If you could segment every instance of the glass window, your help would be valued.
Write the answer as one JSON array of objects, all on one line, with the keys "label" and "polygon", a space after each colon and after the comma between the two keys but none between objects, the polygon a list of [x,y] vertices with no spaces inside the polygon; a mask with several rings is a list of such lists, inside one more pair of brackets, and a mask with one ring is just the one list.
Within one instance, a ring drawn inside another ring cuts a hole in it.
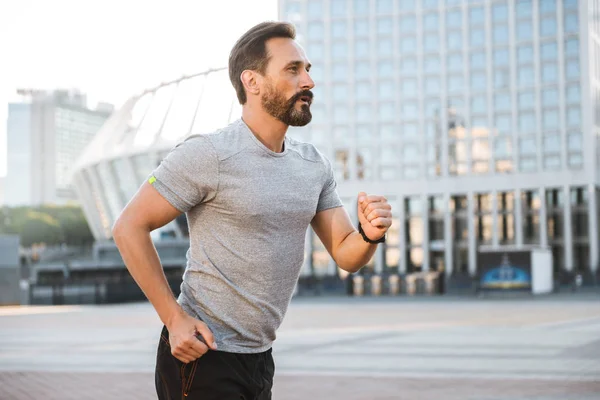
[{"label": "glass window", "polygon": [[355,66],[355,78],[358,79],[365,79],[370,78],[371,74],[371,70],[370,67],[369,62],[357,62]]},{"label": "glass window", "polygon": [[399,9],[405,11],[414,11],[416,6],[415,5],[415,0],[399,0],[398,5]]},{"label": "glass window", "polygon": [[[428,56],[423,59],[424,66],[424,71],[427,73],[439,73],[440,69],[440,62],[439,57],[435,56]],[[416,61],[415,63],[415,70],[416,68]]]},{"label": "glass window", "polygon": [[535,158],[521,158],[519,161],[520,170],[524,172],[532,172],[536,170],[536,162]]},{"label": "glass window", "polygon": [[425,102],[425,112],[427,117],[433,116],[434,117],[438,115],[440,110],[440,100],[436,98],[434,99],[426,99]]},{"label": "glass window", "polygon": [[535,97],[534,92],[530,91],[524,91],[519,93],[519,108],[522,109],[534,108],[535,102]]},{"label": "glass window", "polygon": [[497,89],[508,88],[510,85],[510,74],[508,69],[503,69],[501,70],[495,70],[494,73],[494,87]]},{"label": "glass window", "polygon": [[447,10],[446,21],[446,26],[448,27],[461,28],[462,26],[462,11],[459,9],[453,9],[448,11]]},{"label": "glass window", "polygon": [[546,64],[542,66],[542,82],[547,83],[554,83],[556,82],[558,78],[558,74],[557,65],[555,64]]},{"label": "glass window", "polygon": [[574,84],[572,85],[568,85],[566,91],[566,99],[567,103],[579,103],[580,99],[580,89],[579,84]]},{"label": "glass window", "polygon": [[508,66],[509,64],[509,54],[508,49],[499,49],[494,51],[493,56],[493,61],[495,66]]},{"label": "glass window", "polygon": [[438,6],[438,0],[422,0],[422,4],[423,8],[437,8]]},{"label": "glass window", "polygon": [[334,122],[337,123],[344,123],[347,121],[349,113],[348,108],[346,105],[342,105],[338,104],[334,106],[333,110]]},{"label": "glass window", "polygon": [[463,78],[461,75],[450,75],[448,79],[448,90],[451,92],[458,92],[463,90],[464,83]]},{"label": "glass window", "polygon": [[321,1],[313,1],[315,0],[308,2],[308,15],[311,17],[321,17],[323,13],[323,6]]},{"label": "glass window", "polygon": [[580,108],[578,107],[569,107],[567,110],[567,125],[570,127],[579,127],[581,123],[581,117]]},{"label": "glass window", "polygon": [[496,138],[494,141],[494,152],[495,158],[506,158],[511,157],[512,152],[511,145],[511,138]]},{"label": "glass window", "polygon": [[394,82],[390,81],[383,81],[379,82],[379,98],[382,99],[393,99],[394,97]]},{"label": "glass window", "polygon": [[307,35],[308,39],[316,39],[318,40],[323,39],[324,35],[324,26],[322,22],[309,22],[307,28]]},{"label": "glass window", "polygon": [[556,21],[555,17],[551,16],[553,17],[546,17],[540,20],[540,35],[543,36],[552,36],[556,35],[557,27]]},{"label": "glass window", "polygon": [[369,44],[369,40],[363,39],[359,39],[355,41],[355,47],[354,49],[355,57],[360,58],[364,58],[369,57],[369,52],[370,48]]},{"label": "glass window", "polygon": [[423,17],[423,25],[424,29],[429,30],[436,30],[436,32],[439,28],[439,18],[437,13],[428,13],[430,14],[425,14]]},{"label": "glass window", "polygon": [[333,98],[338,101],[346,101],[348,98],[349,93],[347,85],[337,84],[333,86],[332,95],[333,93]]},{"label": "glass window", "polygon": [[544,136],[543,141],[543,148],[545,153],[559,153],[560,151],[560,136],[556,134],[548,134]]},{"label": "glass window", "polygon": [[534,72],[532,67],[521,67],[518,72],[518,84],[521,86],[532,86],[534,83]]},{"label": "glass window", "polygon": [[416,124],[412,123],[404,123],[402,126],[402,135],[404,140],[415,139],[418,135],[418,129]]},{"label": "glass window", "polygon": [[320,43],[314,43],[314,42],[309,44],[309,52],[313,62],[316,61],[320,61],[324,59],[324,48],[322,44]]},{"label": "glass window", "polygon": [[500,26],[494,27],[493,34],[493,39],[495,44],[507,44],[508,42],[509,34],[508,30],[508,26],[502,25],[504,26]]},{"label": "glass window", "polygon": [[471,54],[471,68],[472,70],[481,69],[485,69],[486,60],[485,59],[485,52],[476,52]]},{"label": "glass window", "polygon": [[472,7],[470,10],[470,24],[473,25],[483,25],[485,22],[485,18],[484,11],[483,7]]},{"label": "glass window", "polygon": [[503,2],[504,3],[497,3],[492,6],[492,13],[493,21],[496,22],[502,22],[507,20],[508,18],[508,9],[507,4]]},{"label": "glass window", "polygon": [[577,14],[571,13],[569,13],[565,15],[565,32],[568,33],[577,33],[579,32],[579,28],[578,23]]},{"label": "glass window", "polygon": [[413,103],[404,103],[402,107],[402,116],[405,118],[416,119],[418,116],[418,112],[417,105]]},{"label": "glass window", "polygon": [[495,94],[495,110],[502,111],[510,111],[510,94],[506,93]]},{"label": "glass window", "polygon": [[520,141],[519,146],[519,150],[521,155],[535,155],[536,153],[536,143],[535,138],[531,137],[526,137],[528,138],[521,138]]},{"label": "glass window", "polygon": [[315,64],[313,64],[310,73],[311,78],[316,82],[322,82],[324,79],[323,69],[321,65]]},{"label": "glass window", "polygon": [[529,45],[525,45],[523,46],[519,46],[517,52],[518,63],[522,65],[525,64],[532,63],[533,61],[533,48]]},{"label": "glass window", "polygon": [[566,10],[572,10],[576,11],[578,8],[578,0],[563,0],[563,8]]},{"label": "glass window", "polygon": [[367,82],[360,82],[355,85],[355,94],[356,98],[358,101],[369,100],[371,96],[371,84]]},{"label": "glass window", "polygon": [[582,151],[583,149],[583,141],[581,133],[572,133],[568,135],[567,146],[568,151]]},{"label": "glass window", "polygon": [[413,37],[403,37],[401,41],[401,51],[406,54],[411,54],[416,52],[416,39]]},{"label": "glass window", "polygon": [[516,4],[516,12],[517,18],[527,18],[532,16],[532,1],[530,0],[518,0]]},{"label": "glass window", "polygon": [[[417,62],[415,59],[411,58],[403,58],[401,61],[401,71],[405,74],[415,74],[417,69]],[[425,64],[427,67],[427,61],[426,59]]]},{"label": "glass window", "polygon": [[536,128],[535,118],[535,114],[531,112],[521,112],[519,116],[519,129],[521,133],[523,133],[534,132]]},{"label": "glass window", "polygon": [[394,105],[393,103],[386,102],[379,105],[378,110],[379,108],[379,118],[382,120],[393,120],[395,114]]},{"label": "glass window", "polygon": [[392,19],[390,18],[379,18],[378,20],[377,27],[377,31],[378,35],[392,35],[393,31],[393,26]]},{"label": "glass window", "polygon": [[[461,71],[463,67],[462,59],[462,55],[460,54],[450,54],[448,57],[447,63],[449,72],[450,71]],[[439,68],[439,64],[438,62],[438,66]]]},{"label": "glass window", "polygon": [[424,85],[425,93],[430,95],[433,94],[439,94],[440,90],[439,86],[440,86],[438,77],[426,77],[425,80]]},{"label": "glass window", "polygon": [[545,43],[541,43],[541,59],[544,60],[556,60],[557,58],[557,53],[558,51],[556,42],[549,42]]},{"label": "glass window", "polygon": [[482,29],[474,28],[470,30],[470,41],[471,47],[481,47],[485,45],[485,31]]},{"label": "glass window", "polygon": [[334,42],[332,46],[332,51],[333,59],[346,58],[348,54],[348,50],[347,43],[345,42]]},{"label": "glass window", "polygon": [[517,39],[520,40],[531,40],[533,36],[533,27],[532,22],[528,21],[519,21],[516,27],[517,33]]},{"label": "glass window", "polygon": [[393,63],[392,61],[380,61],[378,65],[378,73],[379,77],[392,77],[394,72]]},{"label": "glass window", "polygon": [[390,39],[379,39],[378,42],[378,55],[381,57],[389,57],[393,55],[394,53],[393,45],[393,41],[390,37]]},{"label": "glass window", "polygon": [[334,17],[341,16],[345,16],[346,12],[346,0],[331,0],[331,15]]},{"label": "glass window", "polygon": [[461,31],[452,31],[447,34],[447,46],[449,50],[460,50],[462,47],[462,36],[460,32]]},{"label": "glass window", "polygon": [[575,154],[577,153],[571,153],[569,156],[569,167],[574,169],[577,168],[577,169],[582,168],[583,164],[583,157],[581,153]]},{"label": "glass window", "polygon": [[560,167],[560,156],[545,156],[544,159],[544,168],[547,169],[559,169]]},{"label": "glass window", "polygon": [[405,144],[403,147],[403,162],[406,163],[414,163],[419,162],[419,148],[417,145],[413,144]]},{"label": "glass window", "polygon": [[403,97],[416,97],[417,93],[417,80],[415,79],[405,79],[402,81],[401,88]]},{"label": "glass window", "polygon": [[[381,125],[380,128],[380,136],[382,139],[391,140],[396,139],[398,133],[395,126],[393,125],[385,124],[387,125]],[[397,150],[393,150],[394,152]]]},{"label": "glass window", "polygon": [[354,0],[354,13],[358,15],[362,15],[370,13],[369,12],[369,0]]},{"label": "glass window", "polygon": [[511,123],[511,119],[510,115],[506,115],[502,114],[504,115],[497,115],[496,118],[496,123],[495,121],[497,131],[499,135],[509,135],[512,131]]},{"label": "glass window", "polygon": [[425,51],[430,52],[435,52],[439,51],[439,35],[435,34],[429,34],[424,36],[423,43],[424,41],[424,47]]},{"label": "glass window", "polygon": [[332,70],[333,81],[346,81],[347,79],[348,73],[347,75],[348,69],[346,65],[347,64],[334,64]]},{"label": "glass window", "polygon": [[481,90],[485,90],[486,88],[486,77],[485,73],[479,72],[475,72],[471,74],[471,89],[474,91]]},{"label": "glass window", "polygon": [[381,14],[387,14],[392,12],[393,10],[393,5],[392,0],[377,0],[377,12]]},{"label": "glass window", "polygon": [[337,20],[332,22],[332,26],[331,28],[332,32],[332,36],[334,39],[345,38],[347,37],[347,26],[346,21],[342,20]]},{"label": "glass window", "polygon": [[413,13],[409,15],[404,15],[400,17],[400,31],[403,33],[410,33],[414,34],[416,30],[416,17]]},{"label": "glass window", "polygon": [[546,130],[555,130],[559,129],[558,112],[558,110],[554,109],[550,109],[552,110],[547,110],[543,112],[543,128]]},{"label": "glass window", "polygon": [[566,63],[566,75],[567,79],[575,79],[579,78],[579,62],[576,60],[567,60]]},{"label": "glass window", "polygon": [[543,0],[539,2],[540,12],[541,14],[550,13],[555,13],[556,11],[556,1],[554,0]]},{"label": "glass window", "polygon": [[558,105],[558,90],[555,88],[547,88],[549,89],[544,89],[542,92],[542,105],[545,107],[554,106]]},{"label": "glass window", "polygon": [[372,116],[372,109],[371,104],[363,103],[356,105],[356,117],[357,121],[362,122],[368,122],[371,120]]},{"label": "glass window", "polygon": [[565,54],[568,55],[578,55],[579,53],[579,42],[578,38],[570,38],[565,40]]},{"label": "glass window", "polygon": [[486,96],[482,95],[478,96],[473,96],[471,100],[471,113],[475,114],[480,113],[486,113],[487,111],[487,100]]},{"label": "glass window", "polygon": [[354,28],[355,36],[358,37],[368,36],[369,34],[369,21],[367,20],[356,20],[354,23]]}]

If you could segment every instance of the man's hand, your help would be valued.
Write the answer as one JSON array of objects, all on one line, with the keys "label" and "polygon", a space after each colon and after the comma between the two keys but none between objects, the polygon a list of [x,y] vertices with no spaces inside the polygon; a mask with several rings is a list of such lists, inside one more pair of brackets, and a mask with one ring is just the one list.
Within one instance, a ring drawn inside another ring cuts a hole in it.
[{"label": "man's hand", "polygon": [[167,326],[171,351],[172,355],[184,363],[189,363],[201,357],[210,349],[216,350],[217,346],[212,333],[204,322],[198,320],[188,315],[184,312],[175,314]]},{"label": "man's hand", "polygon": [[383,237],[392,223],[392,216],[391,207],[386,198],[382,196],[371,195],[361,192],[358,196],[358,215],[359,221],[366,236],[372,240],[377,240]]}]

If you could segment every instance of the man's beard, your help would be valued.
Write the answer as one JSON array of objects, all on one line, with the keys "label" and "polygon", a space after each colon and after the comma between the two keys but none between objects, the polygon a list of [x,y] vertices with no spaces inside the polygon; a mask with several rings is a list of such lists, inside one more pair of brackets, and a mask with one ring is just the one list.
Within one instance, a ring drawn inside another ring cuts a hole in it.
[{"label": "man's beard", "polygon": [[312,103],[313,93],[309,90],[304,90],[294,95],[290,99],[286,100],[281,93],[277,92],[271,85],[267,85],[267,90],[261,97],[262,106],[272,116],[289,126],[305,126],[311,121],[312,117],[309,104],[303,104],[300,110],[296,110],[296,104],[299,99],[304,96],[308,97]]}]

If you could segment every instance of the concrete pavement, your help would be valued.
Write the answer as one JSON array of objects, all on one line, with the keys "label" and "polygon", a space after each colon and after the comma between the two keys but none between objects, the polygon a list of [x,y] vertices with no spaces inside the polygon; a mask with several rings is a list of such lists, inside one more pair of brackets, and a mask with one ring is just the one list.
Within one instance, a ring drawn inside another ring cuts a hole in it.
[{"label": "concrete pavement", "polygon": [[[560,399],[579,400],[600,399],[600,295],[583,296],[549,296],[537,299],[387,298],[319,298],[294,300],[274,346],[276,369],[274,396],[276,400],[323,399],[371,400],[376,399],[474,399],[491,400]],[[153,376],[155,351],[161,324],[150,305],[141,303],[109,306],[0,308],[0,400],[38,399],[154,399]]]}]

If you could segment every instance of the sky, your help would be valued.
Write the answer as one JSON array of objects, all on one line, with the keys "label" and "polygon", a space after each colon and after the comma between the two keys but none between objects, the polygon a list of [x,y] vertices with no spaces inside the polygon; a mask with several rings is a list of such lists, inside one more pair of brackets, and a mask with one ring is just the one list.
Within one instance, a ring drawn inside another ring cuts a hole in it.
[{"label": "sky", "polygon": [[7,103],[17,99],[15,93],[17,88],[51,89],[56,88],[76,88],[86,93],[92,107],[100,100],[120,106],[129,97],[145,89],[187,74],[198,73],[208,68],[226,66],[229,52],[238,37],[255,24],[267,20],[277,20],[277,0],[101,0],[1,0],[0,5],[0,106],[0,177],[6,174],[6,133]]}]

